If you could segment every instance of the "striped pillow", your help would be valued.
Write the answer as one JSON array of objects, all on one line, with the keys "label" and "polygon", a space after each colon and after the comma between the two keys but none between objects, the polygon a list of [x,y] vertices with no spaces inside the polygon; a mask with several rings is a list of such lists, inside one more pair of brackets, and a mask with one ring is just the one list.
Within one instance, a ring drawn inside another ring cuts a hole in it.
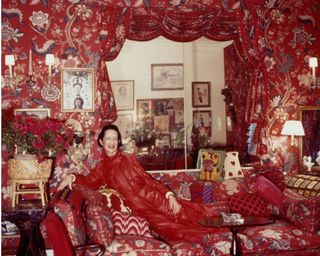
[{"label": "striped pillow", "polygon": [[133,215],[129,213],[122,212],[112,209],[111,210],[115,232],[116,235],[132,235],[148,237],[152,238],[153,236],[149,227],[149,225],[148,221],[143,218],[136,216]]}]

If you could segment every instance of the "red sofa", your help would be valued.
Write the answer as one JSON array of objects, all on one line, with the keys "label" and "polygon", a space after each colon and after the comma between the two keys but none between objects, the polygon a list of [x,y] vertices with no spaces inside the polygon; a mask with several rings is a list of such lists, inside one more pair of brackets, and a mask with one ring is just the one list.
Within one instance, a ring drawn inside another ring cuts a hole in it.
[{"label": "red sofa", "polygon": [[[214,182],[198,181],[198,170],[153,171],[149,174],[167,186],[179,197],[201,203],[218,203],[222,201],[227,202],[231,211],[240,213],[244,215],[269,216],[275,219],[274,224],[247,228],[238,232],[237,237],[238,246],[243,255],[320,255],[320,228],[319,223],[320,177],[302,175],[288,176],[284,177],[281,170],[273,167],[265,167],[252,170],[244,170],[244,178],[229,179],[222,182]],[[62,200],[55,201],[54,210],[64,223],[73,246],[87,244],[91,240],[100,242],[106,245],[107,255],[230,255],[232,239],[231,232],[220,231],[210,242],[210,246],[203,248],[198,244],[181,243],[171,244],[166,244],[150,229],[147,221],[130,214],[128,209],[123,203],[116,192],[102,189],[101,197],[92,199],[90,192],[83,190],[80,198],[75,192],[70,194]],[[281,199],[276,199],[277,195],[272,193],[272,187],[266,189],[274,198],[265,197],[258,191],[257,182],[260,176],[264,177],[277,187],[281,194]],[[44,225],[42,228],[44,237],[46,238],[46,231]],[[89,203],[84,204],[83,198],[86,198]],[[52,247],[47,242],[47,248]],[[101,201],[102,195],[106,198]],[[79,251],[78,255],[84,255]],[[88,252],[87,255],[95,255]]]}]

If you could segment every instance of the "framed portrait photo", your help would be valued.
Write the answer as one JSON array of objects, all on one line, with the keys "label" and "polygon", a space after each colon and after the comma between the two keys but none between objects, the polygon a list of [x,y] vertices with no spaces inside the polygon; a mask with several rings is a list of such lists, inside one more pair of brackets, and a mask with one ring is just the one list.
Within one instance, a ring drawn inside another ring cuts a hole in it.
[{"label": "framed portrait photo", "polygon": [[51,110],[48,108],[29,108],[25,109],[14,109],[14,115],[23,115],[27,116],[36,117],[42,119],[49,117],[50,117],[51,113]]},{"label": "framed portrait photo", "polygon": [[122,136],[123,141],[124,140],[131,136],[133,129],[133,115],[131,114],[119,114],[115,123],[118,127]]},{"label": "framed portrait photo", "polygon": [[151,67],[151,90],[182,90],[183,88],[183,64],[152,64]]},{"label": "framed portrait photo", "polygon": [[193,111],[193,118],[194,126],[200,131],[204,132],[209,136],[211,136],[211,111],[207,110],[209,111]]},{"label": "framed portrait photo", "polygon": [[192,82],[192,107],[210,107],[210,82]]},{"label": "framed portrait photo", "polygon": [[61,101],[61,108],[63,112],[94,112],[94,95],[95,83],[94,68],[63,68],[61,74],[61,81],[62,83],[61,88],[62,94]]},{"label": "framed portrait photo", "polygon": [[133,110],[134,108],[134,81],[132,80],[121,80],[119,81],[111,81],[111,84],[117,108],[117,110]]}]

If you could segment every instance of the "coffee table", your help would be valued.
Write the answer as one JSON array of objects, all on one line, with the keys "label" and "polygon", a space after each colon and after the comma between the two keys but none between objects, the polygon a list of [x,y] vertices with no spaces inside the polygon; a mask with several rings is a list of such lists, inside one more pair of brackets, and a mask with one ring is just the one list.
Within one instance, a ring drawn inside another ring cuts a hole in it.
[{"label": "coffee table", "polygon": [[239,229],[243,229],[247,227],[254,226],[266,225],[269,224],[274,223],[274,220],[264,217],[242,216],[243,220],[243,223],[232,222],[224,222],[223,218],[221,217],[208,217],[201,219],[198,221],[202,226],[219,228],[226,227],[230,228],[230,229],[232,233],[232,255],[235,256],[240,255],[238,254],[237,245],[237,233]]}]

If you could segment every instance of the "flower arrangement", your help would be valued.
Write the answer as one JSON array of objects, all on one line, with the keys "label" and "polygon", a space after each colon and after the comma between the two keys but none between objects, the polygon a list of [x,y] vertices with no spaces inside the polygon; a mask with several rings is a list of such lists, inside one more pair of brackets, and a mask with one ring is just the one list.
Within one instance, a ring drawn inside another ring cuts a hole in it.
[{"label": "flower arrangement", "polygon": [[135,141],[135,144],[139,147],[155,145],[155,139],[159,137],[161,132],[158,128],[154,128],[152,116],[145,116],[138,120],[138,121],[132,135],[132,139],[136,140]]},{"label": "flower arrangement", "polygon": [[11,118],[6,118],[2,123],[2,142],[5,146],[7,152],[7,156],[11,157],[15,154],[27,154],[25,153],[37,155],[41,159],[50,156],[51,153],[58,155],[68,149],[73,137],[73,131],[62,121],[56,119],[48,118],[41,119],[36,117],[24,115],[18,115]]}]

